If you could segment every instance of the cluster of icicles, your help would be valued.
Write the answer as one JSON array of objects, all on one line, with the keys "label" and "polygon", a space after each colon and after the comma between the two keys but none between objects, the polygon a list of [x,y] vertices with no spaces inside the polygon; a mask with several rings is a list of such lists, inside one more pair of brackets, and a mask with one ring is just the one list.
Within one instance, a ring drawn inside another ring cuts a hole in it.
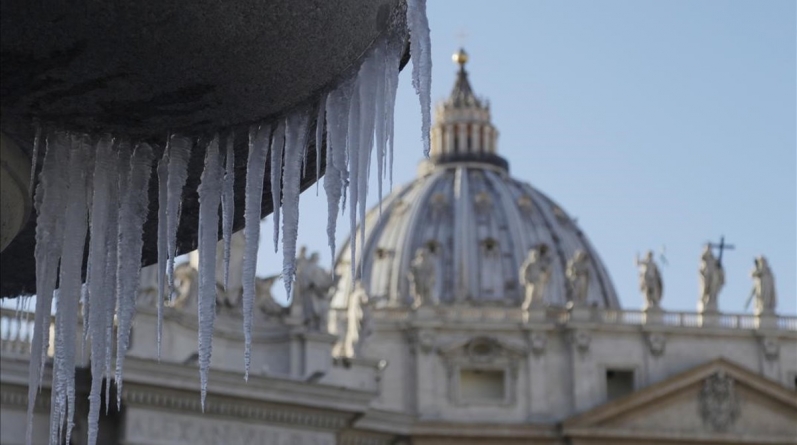
[{"label": "cluster of icicles", "polygon": [[[35,197],[37,220],[35,257],[37,298],[30,365],[27,443],[31,444],[34,401],[43,379],[50,332],[49,320],[55,294],[57,300],[49,444],[69,443],[74,424],[75,402],[75,364],[80,309],[83,317],[82,345],[90,345],[92,382],[89,396],[88,445],[96,445],[103,379],[107,382],[105,406],[108,410],[111,379],[117,386],[117,406],[121,404],[124,358],[128,348],[140,271],[143,228],[150,204],[147,192],[151,179],[158,185],[158,317],[158,353],[159,357],[164,298],[169,298],[173,289],[177,234],[183,188],[187,179],[187,166],[194,141],[181,135],[170,135],[158,160],[158,149],[146,143],[135,144],[107,135],[96,137],[51,130],[34,141],[35,151],[40,144],[46,149]],[[243,269],[243,302],[245,345],[245,375],[248,380],[257,254],[266,159],[270,155],[276,250],[282,217],[283,274],[287,295],[291,295],[299,213],[298,201],[308,139],[315,137],[317,157],[326,135],[326,173],[324,179],[329,214],[327,232],[334,257],[336,216],[348,197],[353,237],[358,216],[363,220],[372,150],[376,147],[380,196],[384,174],[392,168],[393,136],[393,113],[398,81],[398,69],[405,36],[404,32],[379,40],[364,58],[357,74],[323,97],[317,110],[298,110],[276,123],[250,127],[245,194],[245,247]],[[199,202],[198,243],[199,256],[198,333],[202,407],[205,400],[216,299],[215,269],[220,207],[226,286],[234,210],[233,138],[215,136],[206,144],[204,168],[198,190]],[[412,37],[413,85],[420,96],[425,152],[429,149],[431,62],[429,31],[424,0],[408,0],[406,22]],[[82,283],[82,264],[88,235],[87,282]],[[112,361],[114,320],[117,326],[115,367]],[[308,135],[312,118],[317,118],[316,135]],[[157,178],[150,178],[155,161]],[[351,241],[352,257],[357,243]]]}]

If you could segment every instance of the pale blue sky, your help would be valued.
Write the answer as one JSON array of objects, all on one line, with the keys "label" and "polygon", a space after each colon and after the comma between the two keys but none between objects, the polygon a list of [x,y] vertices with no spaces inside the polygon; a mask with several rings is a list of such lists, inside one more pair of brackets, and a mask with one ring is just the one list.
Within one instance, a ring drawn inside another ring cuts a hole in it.
[{"label": "pale blue sky", "polygon": [[[724,256],[727,284],[719,299],[722,311],[740,313],[751,288],[750,272],[755,254],[766,254],[775,273],[781,313],[797,313],[797,223],[796,4],[793,0],[742,1],[716,0],[621,1],[429,0],[428,11],[432,36],[434,101],[449,94],[456,68],[449,58],[463,40],[470,57],[468,68],[474,91],[490,100],[494,123],[500,131],[499,153],[510,161],[512,175],[541,189],[574,216],[603,258],[625,308],[641,307],[634,255],[665,246],[669,265],[662,265],[665,287],[663,305],[666,309],[695,311],[698,291],[697,269],[703,243],[724,234],[737,248]],[[409,66],[401,75],[396,110],[396,157],[394,176],[396,186],[412,180],[422,154],[419,104],[411,87]],[[325,231],[326,201],[311,188],[301,196],[299,243],[319,252],[325,264],[330,262]],[[258,273],[265,276],[281,270],[282,255],[273,253],[271,217],[264,222]],[[349,233],[347,218],[339,218],[338,245]],[[375,168],[368,203],[377,203]]]}]

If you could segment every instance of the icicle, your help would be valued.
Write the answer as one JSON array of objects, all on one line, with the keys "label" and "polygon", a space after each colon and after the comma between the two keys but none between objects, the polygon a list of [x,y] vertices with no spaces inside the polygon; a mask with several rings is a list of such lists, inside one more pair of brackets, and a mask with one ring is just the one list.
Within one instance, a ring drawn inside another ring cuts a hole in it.
[{"label": "icicle", "polygon": [[[361,112],[360,102],[364,99],[361,97],[362,89],[358,87],[362,77],[363,68],[361,67],[358,77],[357,87],[353,94],[348,115],[348,132],[347,149],[350,175],[349,190],[349,197],[351,200],[349,214],[350,212],[350,264],[352,276],[354,280],[356,265],[357,207],[359,201],[359,195],[360,175],[362,170],[360,166],[361,135],[360,128],[362,122],[361,117]],[[368,57],[364,63],[368,63]]]},{"label": "icicle", "polygon": [[[174,264],[177,248],[177,232],[182,200],[182,193],[187,177],[187,165],[190,157],[191,139],[172,135],[169,142],[169,157],[167,187],[167,212],[166,216],[167,226],[167,237],[168,253],[167,264],[168,296],[170,299],[174,291]],[[162,310],[163,300],[158,302],[159,307],[158,330],[158,358],[160,358],[162,323]]]},{"label": "icicle", "polygon": [[[375,75],[377,76],[374,100],[375,135],[377,156],[377,163],[379,214],[381,218],[382,212],[383,180],[384,174],[384,161],[386,149],[386,116],[385,112],[387,80],[388,73],[386,63],[387,61],[387,41],[377,42],[378,56],[375,61],[377,65]],[[360,223],[364,226],[364,220]]]},{"label": "icicle", "polygon": [[199,254],[198,277],[199,281],[198,302],[198,315],[199,323],[198,344],[201,390],[201,405],[204,413],[205,400],[207,392],[207,377],[212,351],[212,334],[216,308],[216,247],[218,240],[218,213],[221,199],[222,185],[222,171],[219,154],[218,137],[214,137],[206,152],[205,165],[201,178],[201,182],[198,191],[200,205],[198,235]]},{"label": "icicle", "polygon": [[[75,346],[78,310],[82,279],[81,274],[87,227],[86,179],[85,170],[85,154],[91,149],[86,142],[75,140],[71,145],[68,167],[69,184],[66,201],[66,208],[63,217],[65,222],[63,235],[62,260],[60,268],[58,309],[56,319],[55,355],[53,368],[54,380],[52,391],[50,441],[50,445],[58,445],[61,426],[66,423],[66,443],[69,443],[73,422],[75,399],[74,375],[75,371]],[[89,329],[103,328],[102,324]]]},{"label": "icicle", "polygon": [[118,306],[117,310],[118,326],[115,377],[117,388],[117,407],[120,408],[123,383],[123,368],[125,355],[129,346],[130,332],[135,311],[136,290],[139,283],[141,258],[143,243],[143,228],[147,215],[149,200],[148,191],[153,157],[153,152],[149,144],[141,144],[136,149],[129,164],[120,164],[121,171],[130,171],[120,186],[119,235],[117,253],[117,284]]},{"label": "icicle", "polygon": [[223,274],[224,286],[225,291],[228,291],[229,275],[229,269],[232,235],[234,219],[234,180],[235,175],[234,150],[234,134],[230,133],[227,137],[226,159],[225,160],[226,164],[223,182],[222,207],[222,228],[224,245],[223,258],[224,270]]},{"label": "icicle", "polygon": [[384,105],[385,110],[386,130],[385,137],[389,140],[388,153],[388,163],[389,181],[391,192],[393,187],[394,127],[394,111],[398,85],[399,77],[399,68],[402,49],[403,45],[399,39],[389,39],[385,65],[386,73],[386,93]]},{"label": "icicle", "polygon": [[[378,98],[377,93],[380,78],[384,79],[384,73],[379,68],[378,61],[381,57],[379,45],[371,56],[366,59],[361,67],[359,76],[360,98],[359,128],[360,132],[358,152],[359,157],[358,166],[359,170],[358,177],[359,183],[356,204],[359,210],[360,230],[360,239],[365,240],[365,218],[367,207],[368,182],[370,163],[370,156],[373,148],[375,124],[375,107],[374,99]],[[356,237],[352,236],[352,246],[356,245]],[[353,199],[351,208],[355,208],[355,200]],[[361,273],[363,263],[359,261]],[[352,265],[356,256],[352,255]],[[357,229],[353,226],[352,233]]]},{"label": "icicle", "polygon": [[158,258],[157,263],[158,273],[157,312],[158,324],[157,335],[157,357],[160,361],[161,351],[161,346],[163,311],[164,293],[166,286],[166,265],[168,258],[168,230],[167,225],[168,187],[168,177],[169,147],[167,138],[167,146],[157,166],[158,184],[158,233],[157,237],[158,249]]},{"label": "icicle", "polygon": [[36,191],[35,200],[37,214],[36,241],[34,252],[36,264],[36,281],[37,295],[29,367],[26,441],[28,445],[32,444],[33,410],[37,393],[41,384],[46,356],[49,345],[49,338],[52,302],[61,254],[63,240],[64,222],[63,218],[68,190],[68,182],[67,169],[63,167],[68,164],[69,143],[67,134],[57,133],[45,140],[45,155],[42,167],[42,175]]},{"label": "icicle", "polygon": [[114,317],[117,312],[118,304],[118,295],[116,291],[117,284],[118,256],[118,242],[120,226],[119,215],[122,188],[127,186],[127,167],[130,162],[130,147],[128,142],[122,142],[116,148],[117,153],[112,165],[110,186],[111,204],[109,215],[108,233],[106,240],[106,254],[104,298],[109,299],[106,307],[107,311],[105,318],[106,327],[105,352],[105,401],[106,415],[108,414],[110,405],[110,387],[113,375],[111,371],[112,362]]},{"label": "icicle", "polygon": [[245,226],[244,231],[245,243],[242,268],[243,306],[245,347],[245,379],[248,380],[251,352],[251,333],[255,291],[255,278],[260,231],[261,202],[265,172],[265,165],[271,134],[271,126],[264,125],[256,128],[252,126],[249,131],[249,149],[247,167],[245,194]]},{"label": "icicle", "polygon": [[106,270],[109,242],[108,237],[111,220],[112,206],[113,201],[112,184],[119,180],[114,173],[116,161],[113,151],[113,139],[107,135],[101,139],[97,146],[93,179],[93,195],[90,225],[89,262],[89,275],[91,279],[88,283],[90,309],[88,322],[91,342],[91,388],[89,397],[88,444],[95,445],[96,443],[101,402],[102,380],[106,362],[106,344],[109,340],[107,332],[108,316],[113,314],[107,306],[114,304]]},{"label": "icicle", "polygon": [[316,196],[318,196],[320,184],[321,153],[323,141],[325,117],[326,101],[326,95],[322,95],[318,107],[318,111],[316,123]]},{"label": "icicle", "polygon": [[283,280],[285,284],[287,298],[290,303],[292,296],[291,290],[295,271],[296,245],[298,234],[300,185],[302,176],[301,161],[301,154],[305,151],[307,143],[309,121],[310,117],[308,112],[298,111],[290,115],[286,120],[284,183],[283,193],[284,197],[283,234]]},{"label": "icicle", "polygon": [[412,84],[419,97],[422,116],[422,139],[424,143],[424,155],[428,158],[430,149],[431,107],[431,74],[432,66],[430,32],[426,10],[426,0],[407,0],[407,23],[411,34],[410,51],[413,64],[412,77]]},{"label": "icicle", "polygon": [[336,226],[342,192],[348,181],[348,172],[346,162],[346,145],[348,129],[348,118],[354,81],[349,80],[330,93],[326,100],[327,134],[327,158],[324,185],[327,197],[328,209],[327,234],[334,268]]},{"label": "icicle", "polygon": [[281,190],[282,180],[284,139],[285,133],[284,122],[281,121],[274,132],[271,148],[271,169],[270,173],[271,187],[274,221],[274,251],[278,252],[278,246],[280,226]]},{"label": "icicle", "polygon": [[34,190],[34,185],[35,181],[37,164],[38,158],[38,154],[41,141],[42,128],[38,120],[35,124],[35,134],[33,144],[33,148],[31,162],[31,172],[29,182],[29,186],[28,191],[32,194]]}]

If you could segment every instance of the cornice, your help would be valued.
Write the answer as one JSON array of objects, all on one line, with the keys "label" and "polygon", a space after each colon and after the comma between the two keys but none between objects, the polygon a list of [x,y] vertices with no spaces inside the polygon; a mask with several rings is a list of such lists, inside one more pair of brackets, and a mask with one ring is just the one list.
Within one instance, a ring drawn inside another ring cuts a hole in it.
[{"label": "cornice", "polygon": [[793,437],[774,435],[762,435],[757,433],[753,435],[741,435],[737,433],[694,433],[617,429],[598,427],[585,428],[565,428],[562,433],[563,438],[578,438],[580,443],[589,443],[591,439],[602,444],[612,439],[625,441],[631,439],[644,443],[655,443],[659,442],[670,443],[743,444],[758,445],[795,443]]},{"label": "cornice", "polygon": [[[329,409],[351,412],[364,412],[372,400],[376,395],[376,391],[327,385],[271,376],[250,375],[248,382],[243,379],[241,372],[236,372],[211,369],[209,375],[209,396],[226,397],[263,402],[293,404],[301,404],[312,408]],[[187,367],[182,365],[128,357],[125,366],[125,389],[133,384],[172,389],[185,392],[198,401],[199,397],[199,373],[197,367]]]},{"label": "cornice", "polygon": [[[261,401],[248,401],[209,394],[205,400],[204,415],[212,415],[222,417],[233,418],[237,420],[245,419],[304,428],[312,428],[322,430],[340,430],[350,423],[355,413],[335,411],[326,411],[276,403],[265,403]],[[122,395],[124,403],[130,406],[141,407],[150,407],[168,410],[176,411],[182,414],[191,413],[202,414],[203,412],[198,394],[179,391],[162,390],[164,388],[126,385]]]},{"label": "cornice", "polygon": [[[10,408],[18,408],[21,410],[27,410],[28,402],[27,386],[11,385],[4,383],[0,385],[0,405],[5,409]],[[45,388],[37,394],[34,408],[35,412],[49,413],[50,408],[51,399],[49,389]]]}]

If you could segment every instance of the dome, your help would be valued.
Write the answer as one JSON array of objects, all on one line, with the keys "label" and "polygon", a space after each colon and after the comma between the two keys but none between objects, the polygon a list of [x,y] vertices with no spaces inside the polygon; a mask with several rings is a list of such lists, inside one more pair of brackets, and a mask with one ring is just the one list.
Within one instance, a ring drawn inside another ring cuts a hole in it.
[{"label": "dome", "polygon": [[347,293],[359,282],[370,298],[377,301],[379,306],[407,306],[413,304],[412,275],[414,269],[413,262],[420,248],[429,254],[423,267],[433,276],[430,292],[441,305],[459,304],[519,306],[525,298],[525,289],[520,280],[520,269],[532,249],[542,244],[547,246],[551,260],[550,277],[541,297],[548,306],[564,306],[573,298],[566,274],[568,263],[579,251],[586,253],[588,274],[586,303],[593,306],[620,309],[619,301],[606,269],[585,235],[561,206],[529,184],[510,177],[508,162],[496,154],[497,132],[490,122],[489,105],[474,96],[464,68],[467,57],[454,57],[461,66],[451,96],[437,107],[430,159],[422,161],[418,177],[410,183],[398,189],[366,214],[363,238],[358,228],[353,268],[349,240],[342,247],[336,261],[336,273],[340,278],[333,306],[346,307]]}]

